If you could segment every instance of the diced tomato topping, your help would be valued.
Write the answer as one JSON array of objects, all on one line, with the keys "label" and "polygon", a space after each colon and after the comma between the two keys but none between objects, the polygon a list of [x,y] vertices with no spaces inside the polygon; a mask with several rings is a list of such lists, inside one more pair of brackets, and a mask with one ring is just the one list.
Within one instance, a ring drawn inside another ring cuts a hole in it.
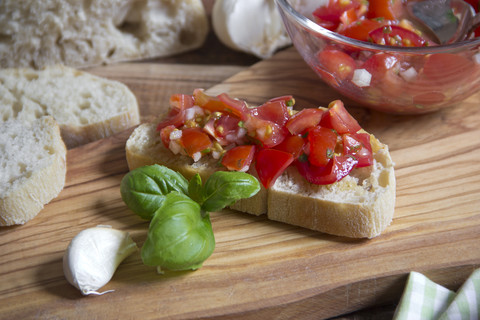
[{"label": "diced tomato topping", "polygon": [[234,99],[224,94],[213,97],[206,95],[203,90],[197,89],[192,96],[178,94],[172,95],[170,116],[158,126],[162,144],[176,154],[182,151],[196,161],[214,149],[219,156],[222,146],[229,150],[224,153],[220,162],[227,170],[248,171],[254,160],[260,182],[267,188],[271,186],[287,167],[295,161],[302,174],[312,183],[321,184],[333,183],[344,177],[352,168],[371,165],[374,161],[368,133],[359,133],[360,126],[347,111],[340,100],[333,101],[327,109],[313,108],[303,109],[292,116],[289,109],[294,103],[293,96],[285,96],[271,99],[258,107],[247,109],[246,102]]},{"label": "diced tomato topping", "polygon": [[400,69],[400,65],[397,57],[391,54],[383,53],[379,53],[372,55],[369,59],[365,61],[362,67],[368,71],[372,76],[373,79],[376,80],[382,79],[387,71],[392,70]]},{"label": "diced tomato topping", "polygon": [[177,128],[174,126],[172,124],[161,129],[160,134],[161,139],[163,144],[166,148],[169,148],[170,141],[170,134]]},{"label": "diced tomato topping", "polygon": [[275,149],[290,153],[294,156],[295,160],[296,159],[303,153],[305,145],[305,140],[299,135],[291,135],[293,136],[288,136],[282,143],[274,147]]},{"label": "diced tomato topping", "polygon": [[303,109],[291,117],[287,122],[285,126],[292,135],[296,135],[302,133],[308,128],[314,127],[318,125],[323,115],[324,111],[320,109],[309,108]]},{"label": "diced tomato topping", "polygon": [[336,130],[338,134],[351,133],[355,133],[361,129],[361,127],[358,123],[348,112],[345,108],[343,102],[339,100],[335,100],[330,103],[327,112],[323,116],[320,122],[321,126],[329,128]]},{"label": "diced tomato topping", "polygon": [[327,166],[322,167],[313,165],[306,161],[302,161],[298,160],[295,162],[298,170],[300,174],[304,177],[311,183],[319,185],[324,185],[331,184],[342,179],[350,173],[357,163],[356,159],[350,156],[334,156]]},{"label": "diced tomato topping", "polygon": [[204,153],[208,152],[208,150],[212,146],[212,142],[207,134],[200,129],[196,128],[188,128],[182,130],[182,135],[180,139],[180,142],[186,152],[190,157],[194,157],[197,152]]},{"label": "diced tomato topping", "polygon": [[327,72],[333,75],[337,79],[342,81],[352,79],[354,71],[356,67],[355,62],[352,57],[342,51],[334,49],[325,49],[320,51],[317,55],[317,59],[320,64],[324,69]]},{"label": "diced tomato topping", "polygon": [[281,143],[285,139],[289,132],[283,127],[273,122],[261,119],[251,115],[249,115],[247,119],[244,123],[244,126],[247,130],[251,138],[255,140],[265,148],[270,148],[275,146]]},{"label": "diced tomato topping", "polygon": [[265,188],[269,188],[274,184],[276,180],[294,160],[293,154],[282,151],[274,149],[263,149],[257,152],[256,159],[255,167],[260,181]]},{"label": "diced tomato topping", "polygon": [[326,166],[330,161],[333,157],[335,153],[335,148],[337,144],[337,135],[332,129],[321,127],[315,127],[308,131],[308,141],[310,145],[309,151],[308,160],[312,165],[321,166]]},{"label": "diced tomato topping", "polygon": [[199,89],[195,89],[193,93],[194,100],[197,105],[202,108],[211,112],[224,112],[230,114],[244,120],[246,109],[245,102],[238,100],[230,98],[227,94],[223,93],[217,97],[210,96],[206,94],[203,90]]},{"label": "diced tomato topping", "polygon": [[241,145],[243,146],[238,146],[231,149],[226,152],[221,161],[222,165],[223,165],[229,170],[240,171],[244,172],[248,170],[253,160],[255,152],[255,145]]},{"label": "diced tomato topping", "polygon": [[282,100],[275,101],[270,101],[265,103],[258,107],[251,109],[250,111],[253,116],[258,117],[264,120],[270,121],[282,126],[286,123],[289,118],[289,115],[286,103]]},{"label": "diced tomato topping", "polygon": [[184,123],[184,110],[193,107],[194,103],[192,96],[183,94],[175,94],[170,97],[170,111],[166,119],[158,124],[157,131],[159,131],[163,128],[170,125],[174,125],[176,128]]},{"label": "diced tomato topping", "polygon": [[330,30],[335,30],[341,22],[341,18],[342,14],[346,11],[359,9],[362,5],[361,0],[330,0],[326,6],[320,7],[313,12],[314,17],[316,22],[320,25]]},{"label": "diced tomato topping", "polygon": [[353,156],[358,162],[355,167],[364,167],[369,166],[373,164],[373,156],[372,149],[370,141],[370,135],[367,133],[356,133],[352,134],[343,134],[343,154]]},{"label": "diced tomato topping", "polygon": [[367,18],[383,18],[389,20],[395,20],[400,18],[400,16],[396,16],[402,11],[402,0],[369,0],[369,5],[367,14]]},{"label": "diced tomato topping", "polygon": [[376,29],[370,32],[369,36],[374,43],[382,45],[396,46],[407,47],[420,47],[426,45],[426,40],[414,32],[399,26],[393,25],[388,25]]},{"label": "diced tomato topping", "polygon": [[363,41],[368,41],[370,32],[383,26],[388,23],[380,20],[363,19],[359,20],[347,24],[339,30],[339,33],[350,38],[351,38]]}]

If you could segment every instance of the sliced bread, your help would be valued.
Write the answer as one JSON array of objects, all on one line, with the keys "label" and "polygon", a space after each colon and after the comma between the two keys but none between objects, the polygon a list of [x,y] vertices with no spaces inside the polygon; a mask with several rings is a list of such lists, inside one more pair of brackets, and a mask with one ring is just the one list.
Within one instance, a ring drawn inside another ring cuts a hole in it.
[{"label": "sliced bread", "polygon": [[0,122],[15,119],[30,122],[43,116],[52,115],[60,126],[62,136],[67,147],[70,148],[109,136],[139,123],[140,119],[138,106],[136,98],[126,85],[71,68],[58,65],[36,70],[27,68],[23,69],[12,68],[0,70]]},{"label": "sliced bread", "polygon": [[0,124],[0,226],[8,226],[25,223],[35,217],[47,203],[57,196],[64,187],[66,174],[66,149],[61,137],[59,128],[53,117],[45,116],[28,123],[16,119],[12,119]]},{"label": "sliced bread", "polygon": [[[392,221],[395,203],[395,183],[394,166],[387,147],[372,135],[370,136],[374,158],[374,166],[354,169],[350,175],[341,180],[330,185],[315,185],[307,182],[294,167],[288,168],[268,190],[262,187],[261,191],[254,197],[237,202],[230,208],[248,213],[258,215],[266,213],[269,219],[283,222],[330,234],[358,238],[372,238],[379,235]],[[126,144],[126,157],[130,170],[144,165],[161,164],[180,172],[189,179],[197,172],[205,179],[215,171],[224,169],[210,156],[203,156],[198,162],[194,162],[190,157],[182,155],[175,155],[163,145],[155,124],[142,124],[134,130]],[[252,165],[249,173],[256,175]]]},{"label": "sliced bread", "polygon": [[27,0],[1,0],[0,5],[0,68],[23,67],[39,68],[55,64],[62,64],[78,68],[115,62],[173,55],[200,47],[205,41],[209,28],[207,16],[201,0],[81,0],[77,1],[51,0],[47,1]]},{"label": "sliced bread", "polygon": [[331,234],[356,238],[372,238],[380,235],[391,222],[393,217],[396,193],[396,183],[393,163],[387,146],[379,142],[372,134],[370,140],[374,154],[374,163],[371,167],[357,168],[352,170],[351,174],[338,182],[328,185],[317,185],[309,183],[299,174],[296,168],[290,167],[278,178],[276,182],[268,191],[268,219],[275,220]]}]

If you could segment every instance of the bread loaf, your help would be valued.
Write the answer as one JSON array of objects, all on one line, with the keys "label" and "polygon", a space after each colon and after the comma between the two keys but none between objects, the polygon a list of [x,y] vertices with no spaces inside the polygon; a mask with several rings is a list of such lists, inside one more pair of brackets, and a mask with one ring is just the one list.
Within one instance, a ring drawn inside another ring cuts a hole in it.
[{"label": "bread loaf", "polygon": [[17,224],[23,224],[35,217],[45,205],[58,195],[64,186],[66,174],[66,149],[60,135],[59,127],[52,117],[46,116],[35,120],[29,123],[16,119],[10,119],[0,125],[0,226],[9,226]]},{"label": "bread loaf", "polygon": [[139,113],[137,101],[132,92],[122,83],[98,77],[91,74],[63,66],[57,65],[38,70],[27,68],[21,69],[13,68],[0,70],[0,122],[15,119],[30,122],[43,116],[52,115],[60,126],[62,136],[67,147],[70,148],[111,135],[139,123]]},{"label": "bread loaf", "polygon": [[83,67],[129,60],[135,60],[172,55],[200,47],[204,42],[209,28],[206,13],[201,0],[51,0],[47,1],[25,0],[1,0],[0,5],[0,68],[23,67],[39,68],[54,64],[62,64],[78,68]]},{"label": "bread loaf", "polygon": [[[330,234],[358,238],[372,238],[379,235],[392,221],[395,203],[395,183],[394,166],[387,146],[379,142],[372,134],[370,138],[374,155],[374,166],[354,169],[350,175],[339,181],[329,185],[315,185],[308,182],[300,175],[295,167],[288,168],[267,191],[263,186],[259,193],[252,198],[240,200],[230,208],[257,215],[266,213],[269,219],[283,222]],[[126,146],[126,157],[130,171],[143,165],[161,164],[179,172],[189,179],[197,172],[205,179],[215,171],[224,169],[216,160],[209,156],[202,157],[199,161],[193,162],[192,158],[182,155],[175,155],[163,145],[159,134],[156,130],[156,124],[143,124],[136,128],[127,141]],[[252,165],[249,173],[256,175]]]}]

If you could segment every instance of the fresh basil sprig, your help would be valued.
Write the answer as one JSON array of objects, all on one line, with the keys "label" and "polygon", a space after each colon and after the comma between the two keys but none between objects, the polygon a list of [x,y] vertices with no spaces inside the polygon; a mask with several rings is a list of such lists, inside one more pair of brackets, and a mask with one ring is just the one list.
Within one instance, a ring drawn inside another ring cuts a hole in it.
[{"label": "fresh basil sprig", "polygon": [[240,199],[248,198],[256,194],[260,189],[260,184],[256,178],[246,173],[236,172],[218,171],[211,175],[203,186],[200,175],[195,175],[189,182],[180,174],[166,167],[158,165],[139,167],[131,171],[122,179],[121,186],[122,199],[131,210],[144,219],[151,219],[147,239],[142,248],[141,254],[144,264],[172,270],[185,270],[198,269],[202,264],[213,252],[215,245],[215,241],[208,212],[218,211]]},{"label": "fresh basil sprig", "polygon": [[215,246],[215,240],[210,220],[208,214],[202,217],[199,204],[184,194],[173,191],[166,196],[161,208],[151,221],[147,238],[141,250],[141,256],[144,264],[172,270],[194,270],[200,268],[203,262],[213,253]]},{"label": "fresh basil sprig", "polygon": [[135,213],[144,219],[151,220],[155,212],[161,207],[166,195],[173,191],[177,191],[186,194],[188,193],[188,181],[180,174],[166,167],[158,165],[152,165],[135,169],[126,174],[122,179],[120,189],[122,198],[126,205]]}]

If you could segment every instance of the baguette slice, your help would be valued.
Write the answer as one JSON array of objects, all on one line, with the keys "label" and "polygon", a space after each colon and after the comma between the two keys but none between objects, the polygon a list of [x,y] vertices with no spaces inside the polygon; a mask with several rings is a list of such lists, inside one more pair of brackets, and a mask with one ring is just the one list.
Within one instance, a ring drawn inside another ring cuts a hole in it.
[{"label": "baguette slice", "polygon": [[58,125],[52,117],[47,116],[39,118],[31,123],[26,123],[22,121],[13,119],[0,124],[0,226],[8,226],[25,223],[35,217],[47,203],[57,196],[64,187],[66,174],[66,149],[61,137]]},{"label": "baguette slice", "polygon": [[52,0],[47,1],[27,0],[1,0],[0,5],[0,67],[5,68],[24,67],[41,68],[49,65],[60,64],[78,68],[122,61],[143,59],[177,54],[200,47],[205,41],[209,28],[207,16],[201,0],[80,0],[76,1]]},{"label": "baguette slice", "polygon": [[372,238],[380,235],[393,219],[396,195],[396,182],[393,163],[387,145],[381,143],[371,134],[370,140],[374,154],[374,164],[369,167],[354,169],[347,177],[333,184],[322,186],[309,183],[301,176],[295,168],[290,167],[279,177],[268,193],[268,218],[274,220],[330,234],[355,238]]},{"label": "baguette slice", "polygon": [[0,122],[15,118],[23,121],[30,122],[43,116],[52,115],[60,126],[62,136],[67,147],[70,148],[106,137],[138,124],[140,120],[138,105],[135,96],[124,84],[67,67],[56,65],[39,70],[29,69],[6,69],[0,70]]},{"label": "baguette slice", "polygon": [[[266,213],[269,219],[283,222],[330,234],[358,238],[372,238],[379,235],[392,221],[395,203],[395,183],[394,166],[387,147],[371,135],[370,138],[374,155],[374,166],[354,169],[350,175],[331,185],[321,186],[308,183],[297,171],[295,167],[290,167],[280,176],[272,187],[267,190],[262,187],[261,191],[254,197],[237,202],[230,208],[257,215]],[[197,172],[205,179],[217,170],[223,170],[218,165],[218,160],[213,160],[210,156],[203,157],[196,163],[189,157],[181,155],[175,155],[163,145],[155,124],[142,124],[133,131],[126,144],[126,157],[130,170],[144,165],[161,164],[179,172],[189,179]],[[252,165],[250,173],[256,175]]]}]

